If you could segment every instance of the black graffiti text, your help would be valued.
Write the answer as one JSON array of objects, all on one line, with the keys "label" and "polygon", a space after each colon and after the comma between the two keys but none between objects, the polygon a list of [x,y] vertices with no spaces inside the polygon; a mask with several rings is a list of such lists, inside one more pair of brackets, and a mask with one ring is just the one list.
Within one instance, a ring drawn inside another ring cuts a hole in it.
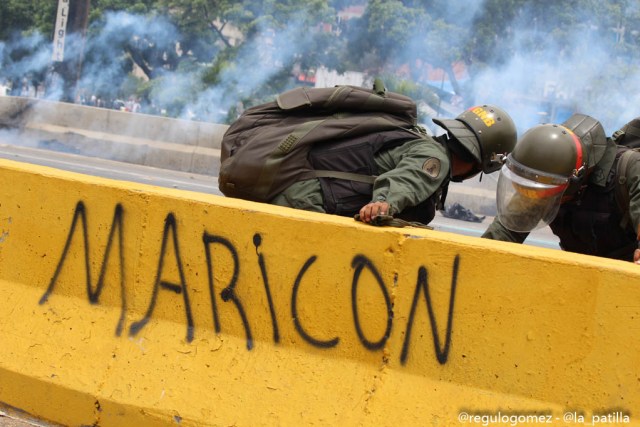
[{"label": "black graffiti text", "polygon": [[[394,327],[394,309],[387,285],[374,262],[364,254],[355,254],[351,260],[353,272],[351,287],[351,301],[354,329],[360,343],[369,351],[379,351],[386,346]],[[116,336],[120,336],[125,326],[125,317],[127,310],[126,285],[126,259],[123,248],[125,211],[121,204],[116,205],[95,288],[91,276],[87,208],[81,200],[76,206],[65,244],[53,275],[39,303],[46,304],[54,291],[61,272],[69,255],[74,236],[80,232],[84,251],[84,261],[87,298],[91,304],[98,304],[105,285],[109,261],[117,249],[117,256],[121,310],[116,329]],[[252,327],[247,310],[251,303],[242,299],[237,291],[239,286],[248,286],[239,281],[242,266],[236,245],[227,237],[203,231],[202,239],[207,271],[207,282],[214,329],[217,334],[223,332],[218,309],[219,300],[233,304],[245,332],[246,346],[249,351],[254,347]],[[188,343],[194,339],[196,327],[190,301],[191,295],[184,271],[177,218],[172,212],[165,216],[160,248],[155,275],[151,283],[152,293],[145,313],[142,318],[132,322],[128,330],[130,337],[139,334],[153,317],[159,292],[167,291],[172,295],[180,297],[179,303],[184,309],[186,330],[185,339]],[[409,357],[416,314],[420,310],[427,310],[436,360],[442,365],[447,362],[451,348],[456,290],[461,260],[456,254],[453,264],[448,311],[443,340],[434,311],[434,304],[429,285],[429,270],[424,266],[419,266],[410,310],[406,325],[399,362],[406,364]],[[386,318],[384,331],[377,337],[365,336],[359,315],[357,294],[364,270],[370,272],[381,291]],[[301,338],[312,346],[329,349],[339,345],[340,338],[329,333],[321,334],[332,338],[322,338],[309,332],[309,327],[302,324],[298,311],[300,291],[307,275],[311,274],[319,255],[310,255],[300,268],[291,287],[290,313],[294,329]],[[280,343],[280,326],[277,318],[278,308],[274,303],[268,272],[268,260],[262,252],[263,238],[258,232],[253,235],[253,242],[265,292],[275,344]],[[228,283],[217,283],[213,253],[220,250],[225,251],[232,257],[233,269]],[[164,279],[163,274],[167,262],[173,262],[178,272],[179,279],[176,283]],[[175,255],[167,260],[169,252]]]}]

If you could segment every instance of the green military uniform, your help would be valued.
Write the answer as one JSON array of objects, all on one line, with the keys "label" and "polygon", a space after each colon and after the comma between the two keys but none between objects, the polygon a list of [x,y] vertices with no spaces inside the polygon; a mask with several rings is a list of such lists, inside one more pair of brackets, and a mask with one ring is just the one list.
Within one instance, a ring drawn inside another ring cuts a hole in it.
[{"label": "green military uniform", "polygon": [[[625,189],[629,196],[629,222],[622,224],[618,220],[613,226],[619,228],[624,226],[626,230],[617,230],[619,232],[637,236],[640,231],[640,154],[633,156],[628,165]],[[587,187],[596,193],[603,193],[607,187],[612,188],[618,180],[617,170],[612,169],[617,164],[615,161],[618,148],[612,141],[608,141],[603,156],[595,166],[587,181]],[[518,243],[523,243],[529,234],[528,232],[517,232],[508,230],[500,221],[497,216],[492,223],[481,237]],[[576,229],[581,227],[574,223],[560,224],[561,219],[557,216],[550,224],[553,232],[560,237],[560,245],[565,249],[566,242],[562,238],[564,229],[570,227]],[[603,237],[607,234],[612,234],[615,230],[603,228],[583,229],[577,231],[585,235],[593,232],[593,236],[585,236],[585,240],[589,239],[593,241]],[[578,252],[602,256],[609,256],[605,253],[597,253],[597,248],[593,254],[587,249],[573,251]],[[624,254],[609,257],[629,259],[629,255],[633,254],[627,249]],[[608,211],[613,212],[618,210],[616,203],[608,203]],[[580,204],[575,204],[574,211],[580,210]]]},{"label": "green military uniform", "polygon": [[[428,137],[427,138],[414,140],[377,153],[374,158],[379,174],[375,180],[371,197],[371,201],[386,201],[390,206],[392,215],[402,212],[406,208],[416,206],[438,192],[449,179],[450,163],[445,146]],[[273,204],[324,213],[322,189],[318,178],[294,183],[269,202]]]}]

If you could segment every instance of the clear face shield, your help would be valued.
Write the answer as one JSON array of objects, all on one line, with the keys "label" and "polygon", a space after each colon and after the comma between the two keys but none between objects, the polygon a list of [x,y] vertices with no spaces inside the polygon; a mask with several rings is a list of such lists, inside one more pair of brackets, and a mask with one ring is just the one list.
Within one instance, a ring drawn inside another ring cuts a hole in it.
[{"label": "clear face shield", "polygon": [[527,167],[519,163],[509,155],[500,172],[497,189],[497,205],[498,219],[507,229],[518,232],[528,232],[546,226],[554,219],[558,212],[563,194],[568,185],[569,179],[562,176],[544,173]]}]

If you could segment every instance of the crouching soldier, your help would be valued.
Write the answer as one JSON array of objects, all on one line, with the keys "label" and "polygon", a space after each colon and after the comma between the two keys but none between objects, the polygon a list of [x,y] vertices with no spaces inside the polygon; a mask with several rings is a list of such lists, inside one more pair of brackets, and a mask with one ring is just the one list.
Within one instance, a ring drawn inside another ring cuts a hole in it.
[{"label": "crouching soldier", "polygon": [[576,113],[561,125],[553,124],[538,125],[527,131],[518,142],[500,172],[497,191],[497,216],[482,237],[522,244],[532,230],[549,225],[554,234],[558,236],[562,250],[597,256],[639,262],[638,240],[640,240],[640,153],[615,143],[623,140],[630,145],[640,137],[632,132],[625,132],[626,126],[614,134],[615,138],[607,138],[602,125],[594,118]]},{"label": "crouching soldier", "polygon": [[[427,224],[434,218],[436,209],[442,209],[449,182],[460,182],[481,173],[491,173],[500,169],[505,157],[513,148],[517,139],[516,127],[510,116],[501,108],[491,105],[480,105],[466,110],[454,119],[433,119],[435,123],[447,131],[442,135],[434,137],[423,134],[407,139],[385,141],[377,145],[375,138],[368,144],[355,143],[323,144],[311,150],[310,156],[311,162],[317,169],[331,169],[345,172],[344,177],[328,176],[295,182],[271,200],[273,204],[307,210],[347,216],[356,216],[363,222],[385,225],[383,218],[395,217],[405,221]],[[352,179],[347,173],[368,173],[370,178],[365,182]]]}]

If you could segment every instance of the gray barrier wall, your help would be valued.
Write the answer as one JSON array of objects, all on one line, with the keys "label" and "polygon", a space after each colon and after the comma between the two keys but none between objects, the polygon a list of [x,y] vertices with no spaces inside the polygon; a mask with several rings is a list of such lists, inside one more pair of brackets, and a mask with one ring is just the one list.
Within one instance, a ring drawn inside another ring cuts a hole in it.
[{"label": "gray barrier wall", "polygon": [[205,174],[215,174],[219,160],[220,141],[228,126],[219,124],[176,119],[136,113],[28,98],[0,96],[0,126],[3,142],[57,150],[168,169]]}]

